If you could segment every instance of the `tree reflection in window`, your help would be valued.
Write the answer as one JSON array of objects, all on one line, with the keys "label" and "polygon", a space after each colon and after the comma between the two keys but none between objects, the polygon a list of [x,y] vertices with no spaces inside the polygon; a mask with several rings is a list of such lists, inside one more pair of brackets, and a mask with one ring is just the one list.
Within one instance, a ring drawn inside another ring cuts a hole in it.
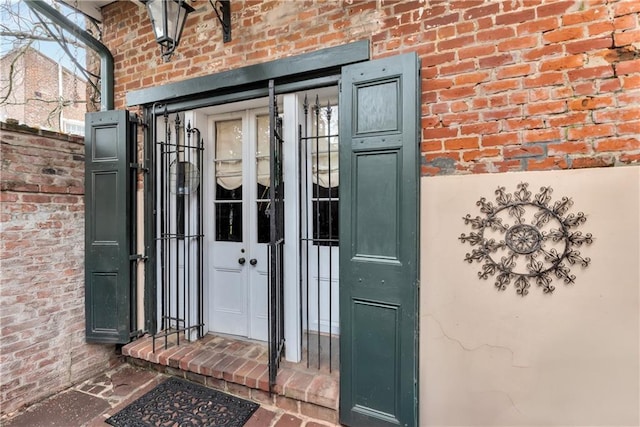
[{"label": "tree reflection in window", "polygon": [[338,219],[339,207],[339,187],[326,188],[313,183],[313,237],[315,245],[324,246],[338,246],[339,242],[339,223]]},{"label": "tree reflection in window", "polygon": [[321,246],[339,246],[339,169],[338,107],[329,103],[322,107],[316,97],[316,104],[312,109],[312,136],[311,151],[312,197],[312,208],[313,212],[312,223],[314,244]]},{"label": "tree reflection in window", "polygon": [[270,243],[270,219],[268,215],[268,210],[270,202],[269,195],[269,187],[267,187],[258,183],[257,186],[258,193],[257,208],[257,243]]},{"label": "tree reflection in window", "polygon": [[227,190],[218,184],[216,187],[216,194],[218,202],[216,204],[216,241],[242,242],[243,238],[242,233],[242,186],[236,188],[231,190]]}]

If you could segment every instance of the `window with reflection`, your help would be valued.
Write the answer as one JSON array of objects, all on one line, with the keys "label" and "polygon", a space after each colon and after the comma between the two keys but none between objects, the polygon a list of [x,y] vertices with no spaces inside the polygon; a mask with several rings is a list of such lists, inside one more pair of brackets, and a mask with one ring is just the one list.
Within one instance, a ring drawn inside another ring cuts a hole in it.
[{"label": "window with reflection", "polygon": [[215,208],[215,235],[216,241],[222,241],[239,242],[243,241],[243,223],[242,178],[243,174],[242,149],[242,119],[216,122],[215,131],[216,138],[215,147],[215,158],[214,162],[216,183],[214,200]]},{"label": "window with reflection", "polygon": [[338,112],[338,105],[331,105],[326,107],[322,107],[317,110],[318,114],[312,114],[312,129],[314,138],[311,147],[312,201],[313,219],[312,223],[314,244],[322,246],[339,246],[339,163]]},{"label": "window with reflection", "polygon": [[270,200],[270,126],[268,115],[262,115],[256,117],[256,184],[257,224],[257,243],[268,243],[270,240],[270,220],[268,215],[268,211]]}]

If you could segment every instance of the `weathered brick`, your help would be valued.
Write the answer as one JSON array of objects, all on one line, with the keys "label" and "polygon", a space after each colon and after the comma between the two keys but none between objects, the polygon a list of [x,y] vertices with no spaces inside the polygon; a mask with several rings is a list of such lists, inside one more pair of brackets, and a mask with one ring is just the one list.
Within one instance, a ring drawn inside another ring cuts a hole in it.
[{"label": "weathered brick", "polygon": [[585,31],[583,27],[577,26],[573,27],[563,28],[545,33],[543,35],[543,40],[547,43],[554,43],[563,42],[568,40],[579,39],[583,37]]},{"label": "weathered brick", "polygon": [[462,48],[457,51],[459,59],[465,59],[486,56],[493,54],[496,50],[495,44],[485,44],[481,45],[477,45]]},{"label": "weathered brick", "polygon": [[502,52],[505,51],[511,51],[525,49],[534,47],[538,45],[538,36],[526,36],[513,38],[508,39],[497,44],[498,51]]},{"label": "weathered brick", "polygon": [[525,106],[526,111],[528,115],[549,114],[554,114],[561,113],[567,111],[567,106],[565,101],[548,101],[546,102],[530,103]]},{"label": "weathered brick", "polygon": [[596,151],[602,152],[617,151],[632,151],[640,149],[640,137],[636,136],[637,137],[625,138],[611,138],[600,141],[596,143],[595,147]]},{"label": "weathered brick", "polygon": [[535,157],[539,157],[545,154],[545,148],[541,145],[522,145],[520,146],[510,146],[504,148],[503,153],[505,159],[522,158]]},{"label": "weathered brick", "polygon": [[640,43],[640,29],[636,30],[629,30],[621,32],[616,32],[614,35],[614,44],[616,47],[620,47],[638,43]]},{"label": "weathered brick", "polygon": [[614,166],[615,160],[613,156],[607,155],[609,156],[593,157],[580,157],[572,159],[572,168],[580,169],[581,168],[588,168],[603,167]]},{"label": "weathered brick", "polygon": [[568,109],[578,111],[583,110],[591,110],[603,108],[611,106],[614,102],[611,97],[586,97],[575,99],[568,101]]},{"label": "weathered brick", "polygon": [[624,15],[635,13],[640,13],[640,5],[638,1],[632,0],[624,0],[614,5],[614,9],[613,9],[615,16],[619,16]]},{"label": "weathered brick", "polygon": [[558,1],[554,2],[548,2],[536,8],[537,17],[557,16],[561,16],[572,8],[576,6],[576,2],[572,1]]},{"label": "weathered brick", "polygon": [[563,25],[571,25],[582,24],[588,22],[596,21],[606,19],[607,11],[607,7],[592,7],[582,11],[571,13],[565,14],[561,17]]},{"label": "weathered brick", "polygon": [[640,69],[640,59],[631,60],[622,62],[615,65],[615,69],[618,75],[623,75],[635,73],[638,73]]},{"label": "weathered brick", "polygon": [[590,149],[590,145],[583,142],[576,142],[571,142],[555,143],[547,144],[547,154],[550,156],[555,156],[569,154],[584,154],[588,153]]},{"label": "weathered brick", "polygon": [[624,135],[628,134],[633,135],[640,135],[640,120],[636,120],[638,121],[633,121],[618,123],[616,127],[616,131],[617,135]]},{"label": "weathered brick", "polygon": [[536,34],[556,29],[559,27],[559,21],[557,16],[541,19],[535,20],[523,23],[517,26],[516,29],[518,35]]},{"label": "weathered brick", "polygon": [[509,25],[517,23],[526,22],[530,21],[535,19],[535,9],[526,9],[521,11],[495,15],[495,25]]},{"label": "weathered brick", "polygon": [[494,158],[499,157],[501,153],[500,149],[496,148],[490,148],[486,149],[466,151],[462,152],[463,160],[466,162],[473,161],[485,158]]},{"label": "weathered brick", "polygon": [[598,78],[603,78],[612,77],[614,74],[613,67],[610,65],[603,65],[601,66],[591,67],[572,70],[568,71],[567,75],[571,81],[586,79],[592,80]]},{"label": "weathered brick", "polygon": [[568,133],[567,135],[569,140],[581,140],[587,138],[592,138],[606,136],[610,136],[615,134],[615,126],[612,124],[603,124],[599,125],[587,125],[580,127],[572,128],[568,129]]},{"label": "weathered brick", "polygon": [[445,150],[475,149],[479,147],[479,137],[462,137],[460,138],[448,139],[444,141],[444,146]]},{"label": "weathered brick", "polygon": [[598,38],[589,38],[585,40],[576,41],[565,44],[565,48],[568,53],[573,54],[577,54],[597,50],[613,47],[613,41],[611,37],[600,37]]},{"label": "weathered brick", "polygon": [[513,145],[519,143],[520,138],[518,133],[514,132],[508,133],[502,133],[491,135],[482,135],[482,147],[489,147],[499,145]]},{"label": "weathered brick", "polygon": [[520,76],[530,75],[534,70],[533,64],[516,64],[518,65],[506,66],[501,68],[497,70],[496,75],[498,79],[502,79]]},{"label": "weathered brick", "polygon": [[555,59],[550,59],[543,61],[540,67],[540,71],[542,72],[568,69],[580,67],[584,64],[584,59],[582,55],[573,55]]},{"label": "weathered brick", "polygon": [[523,131],[522,136],[522,142],[524,143],[547,142],[560,140],[562,134],[560,129],[556,128],[555,129],[533,130]]},{"label": "weathered brick", "polygon": [[538,170],[544,170],[565,169],[568,167],[567,160],[563,157],[549,157],[542,159],[527,159],[526,169],[531,171]]},{"label": "weathered brick", "polygon": [[[0,351],[3,356],[0,360],[3,386],[0,392],[3,414],[14,411],[65,388],[82,379],[109,367],[109,361],[114,355],[114,347],[89,345],[84,339],[84,209],[81,190],[77,195],[67,195],[69,187],[61,183],[71,176],[84,176],[84,157],[77,154],[85,150],[82,141],[50,132],[44,137],[38,131],[25,128],[15,129],[2,124],[2,140],[0,157],[4,159],[0,179],[3,189],[9,186],[13,190],[0,193],[3,214],[0,219],[3,236],[0,248],[3,259],[14,259],[11,263],[3,262],[2,304],[13,294],[11,307],[3,308]],[[6,178],[17,176],[22,182],[38,184],[8,185]],[[55,325],[56,333],[52,333],[48,325]],[[16,367],[10,360],[20,360]]]}]

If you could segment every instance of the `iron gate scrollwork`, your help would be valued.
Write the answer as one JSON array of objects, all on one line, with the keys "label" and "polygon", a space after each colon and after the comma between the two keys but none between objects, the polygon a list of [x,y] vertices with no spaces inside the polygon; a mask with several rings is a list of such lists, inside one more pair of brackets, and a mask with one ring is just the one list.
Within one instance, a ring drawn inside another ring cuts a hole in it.
[{"label": "iron gate scrollwork", "polygon": [[283,257],[284,243],[284,190],[282,157],[283,149],[282,119],[280,118],[275,93],[274,80],[269,80],[270,150],[270,205],[268,209],[270,224],[270,241],[268,246],[269,256],[269,270],[268,274],[269,280],[269,331],[268,335],[269,371],[269,387],[271,393],[276,383],[277,373],[284,349],[284,308],[283,304],[284,296],[284,261]]}]

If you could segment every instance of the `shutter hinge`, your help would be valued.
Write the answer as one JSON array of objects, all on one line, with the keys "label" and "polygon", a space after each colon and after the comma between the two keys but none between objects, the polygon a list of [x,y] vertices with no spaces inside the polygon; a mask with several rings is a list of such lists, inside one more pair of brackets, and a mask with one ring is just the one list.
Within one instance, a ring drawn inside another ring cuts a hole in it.
[{"label": "shutter hinge", "polygon": [[129,120],[131,123],[135,123],[136,125],[141,126],[144,128],[148,128],[148,124],[142,119],[142,117],[135,113],[131,113],[129,116]]},{"label": "shutter hinge", "polygon": [[144,260],[144,261],[148,260],[148,257],[140,254],[133,254],[135,255],[130,255],[129,258],[130,261],[134,261],[139,262],[140,260]]},{"label": "shutter hinge", "polygon": [[143,166],[142,164],[138,163],[130,163],[129,167],[133,169],[136,169],[138,173],[139,172],[147,173],[149,172],[149,168]]}]

